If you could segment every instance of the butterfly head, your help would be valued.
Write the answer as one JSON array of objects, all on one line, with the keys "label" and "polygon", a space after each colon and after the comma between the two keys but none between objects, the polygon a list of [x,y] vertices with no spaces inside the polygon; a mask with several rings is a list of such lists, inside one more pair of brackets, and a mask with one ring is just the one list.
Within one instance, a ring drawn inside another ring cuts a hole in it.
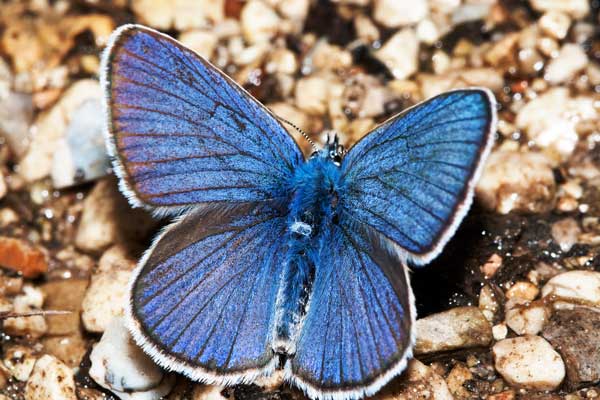
[{"label": "butterfly head", "polygon": [[325,158],[330,161],[336,166],[340,166],[343,156],[345,152],[344,146],[339,143],[339,138],[336,133],[332,132],[331,134],[327,132],[327,137],[326,142],[323,148],[319,151],[314,152],[311,158],[319,156]]}]

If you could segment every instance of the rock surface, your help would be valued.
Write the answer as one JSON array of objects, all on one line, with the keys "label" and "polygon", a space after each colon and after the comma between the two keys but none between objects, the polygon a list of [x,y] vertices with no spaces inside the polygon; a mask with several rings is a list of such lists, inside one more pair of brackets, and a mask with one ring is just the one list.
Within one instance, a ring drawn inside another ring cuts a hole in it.
[{"label": "rock surface", "polygon": [[412,399],[435,400],[452,400],[453,396],[449,390],[448,386],[442,377],[437,374],[431,369],[416,359],[409,360],[406,372],[401,377],[394,380],[379,393],[372,397],[377,400],[407,400]]},{"label": "rock surface", "polygon": [[129,282],[132,271],[135,267],[136,261],[132,259],[127,255],[127,251],[121,246],[114,246],[106,251],[100,260],[98,269],[93,275],[89,286],[82,301],[82,312],[81,319],[86,330],[93,332],[103,332],[113,318],[123,316],[128,296]]},{"label": "rock surface", "polygon": [[417,339],[415,347],[415,354],[421,354],[437,352],[469,347],[484,346],[490,343],[492,339],[491,325],[480,310],[476,307],[458,307],[417,320],[416,325]]},{"label": "rock surface", "polygon": [[182,30],[186,29],[206,27],[211,22],[216,22],[221,21],[224,17],[224,0],[132,0],[132,8],[140,22],[158,29],[167,30],[174,28]]},{"label": "rock surface", "polygon": [[542,297],[550,297],[554,301],[558,301],[576,304],[600,306],[600,272],[579,270],[558,274],[547,282],[542,289]]},{"label": "rock surface", "polygon": [[20,273],[27,278],[34,278],[39,276],[48,270],[48,264],[46,254],[38,248],[29,244],[23,240],[4,236],[0,236],[0,265],[5,268],[8,268]]},{"label": "rock surface", "polygon": [[173,376],[165,374],[133,341],[121,318],[116,317],[110,322],[100,341],[94,348],[90,356],[91,363],[90,376],[101,386],[112,391],[123,400],[143,398],[159,398],[169,393],[172,388],[174,381]]},{"label": "rock surface", "polygon": [[545,212],[552,207],[556,190],[556,186],[551,166],[551,162],[541,154],[531,153],[523,153],[508,151],[498,151],[491,154],[485,166],[483,174],[476,187],[477,196],[485,207],[503,214],[514,211]]},{"label": "rock surface", "polygon": [[544,328],[543,335],[561,355],[566,365],[567,383],[569,388],[573,390],[585,385],[594,385],[600,382],[600,310],[578,307],[572,310],[559,310],[555,311],[548,323]]},{"label": "rock surface", "polygon": [[417,37],[414,31],[410,27],[400,31],[387,40],[383,46],[374,54],[390,71],[393,76],[397,79],[406,79],[417,71],[418,63],[418,55],[419,45]]},{"label": "rock surface", "polygon": [[492,348],[496,369],[508,383],[516,387],[537,390],[553,390],[560,385],[565,375],[565,366],[560,356],[547,341],[538,336],[526,336],[510,339],[505,339],[496,343]]},{"label": "rock surface", "polygon": [[428,14],[428,5],[427,0],[415,0],[410,2],[391,0],[375,0],[374,5],[373,16],[376,21],[388,28],[397,28],[403,26],[415,24],[422,20]]},{"label": "rock surface", "polygon": [[[33,137],[28,151],[18,165],[19,174],[26,180],[30,182],[47,176],[51,173],[54,156],[58,141],[65,136],[67,127],[74,115],[76,110],[85,102],[91,99],[97,101],[101,100],[101,90],[97,80],[85,79],[76,82],[65,92],[58,103],[36,120],[35,124],[37,131]],[[101,116],[99,109],[97,116]]]},{"label": "rock surface", "polygon": [[[84,202],[83,211],[75,239],[76,246],[81,250],[93,253],[100,253],[114,243],[125,241],[132,238],[139,239],[146,236],[157,223],[144,210],[132,210],[127,201],[121,194],[118,189],[114,178],[99,180]],[[125,224],[120,222],[125,220],[129,222]]]},{"label": "rock surface", "polygon": [[75,392],[75,385],[71,369],[54,357],[49,355],[44,355],[36,361],[34,368],[25,388],[25,400],[77,400]]},{"label": "rock surface", "polygon": [[94,180],[106,175],[110,167],[103,131],[105,122],[100,99],[91,98],[85,101],[74,110],[64,136],[57,141],[56,148],[53,158],[51,174],[53,186],[59,189]]}]

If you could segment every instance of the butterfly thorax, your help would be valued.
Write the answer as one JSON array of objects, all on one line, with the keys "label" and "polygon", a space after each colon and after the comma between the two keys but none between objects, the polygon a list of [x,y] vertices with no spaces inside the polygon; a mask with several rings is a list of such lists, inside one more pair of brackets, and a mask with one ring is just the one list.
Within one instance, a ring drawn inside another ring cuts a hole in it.
[{"label": "butterfly thorax", "polygon": [[338,224],[340,217],[340,195],[343,190],[343,184],[340,167],[341,158],[340,147],[335,139],[333,144],[328,144],[320,151],[313,154],[294,174],[290,187],[294,187],[288,207],[288,238],[287,270],[279,301],[285,304],[282,309],[290,311],[279,316],[276,335],[276,350],[291,355],[294,351],[292,343],[305,312],[311,294],[318,255],[327,231],[334,224]]}]

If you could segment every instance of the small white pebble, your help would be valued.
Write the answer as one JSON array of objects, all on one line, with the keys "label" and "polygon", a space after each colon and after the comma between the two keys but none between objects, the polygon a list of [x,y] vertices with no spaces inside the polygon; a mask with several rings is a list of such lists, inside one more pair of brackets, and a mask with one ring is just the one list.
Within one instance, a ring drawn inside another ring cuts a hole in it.
[{"label": "small white pebble", "polygon": [[542,297],[552,296],[557,300],[577,304],[582,304],[596,306],[600,306],[600,272],[583,270],[576,270],[562,273],[557,275],[550,279],[542,289]]},{"label": "small white pebble", "polygon": [[539,25],[542,31],[546,34],[556,39],[564,39],[568,32],[571,22],[571,20],[568,15],[562,12],[558,11],[549,11],[542,16],[539,21]]},{"label": "small white pebble", "polygon": [[492,347],[496,369],[510,385],[519,388],[539,390],[552,390],[558,388],[565,376],[565,365],[560,356],[545,339],[538,336],[526,336],[501,340]]},{"label": "small white pebble", "polygon": [[563,83],[573,78],[576,73],[585,68],[588,63],[588,58],[582,47],[577,44],[567,43],[561,49],[557,57],[550,62],[546,68],[544,78],[553,84],[558,84]]},{"label": "small white pebble", "polygon": [[494,340],[498,341],[506,338],[508,331],[507,325],[504,323],[499,323],[501,324],[494,325],[492,328],[492,332]]}]

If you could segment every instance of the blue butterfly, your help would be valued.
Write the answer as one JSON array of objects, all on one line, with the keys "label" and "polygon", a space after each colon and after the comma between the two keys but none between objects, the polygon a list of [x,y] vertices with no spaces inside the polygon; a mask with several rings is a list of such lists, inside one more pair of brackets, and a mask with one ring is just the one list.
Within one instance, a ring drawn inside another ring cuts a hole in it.
[{"label": "blue butterfly", "polygon": [[473,187],[492,144],[496,118],[493,94],[483,88],[447,92],[387,120],[354,145],[347,153],[335,138],[305,161],[300,149],[275,116],[233,81],[201,57],[169,37],[143,26],[126,25],[114,32],[104,55],[102,81],[105,92],[108,127],[107,142],[122,189],[134,206],[148,207],[160,214],[178,217],[159,235],[139,263],[131,283],[128,321],[136,342],[160,365],[202,382],[222,384],[248,383],[281,367],[286,380],[316,399],[357,399],[374,393],[406,367],[415,339],[415,307],[405,264],[423,265],[435,258],[455,231],[472,202]]}]

